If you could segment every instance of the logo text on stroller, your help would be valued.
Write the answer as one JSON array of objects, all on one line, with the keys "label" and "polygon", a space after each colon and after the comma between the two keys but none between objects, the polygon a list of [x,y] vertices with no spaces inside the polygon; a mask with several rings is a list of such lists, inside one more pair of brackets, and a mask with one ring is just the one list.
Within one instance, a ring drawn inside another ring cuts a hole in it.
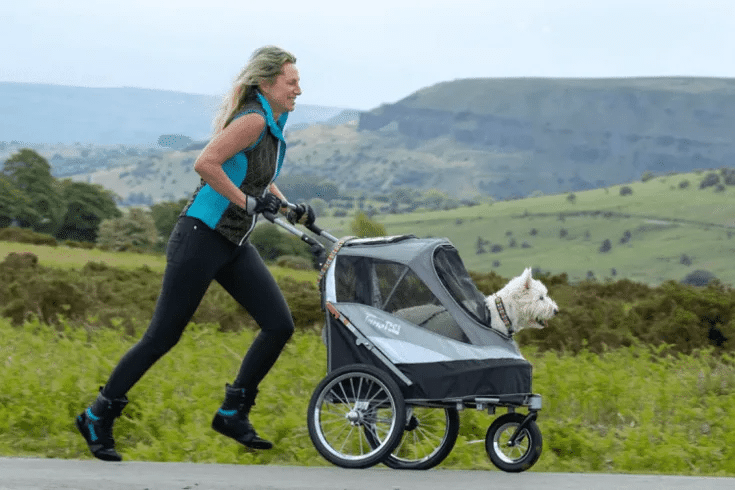
[{"label": "logo text on stroller", "polygon": [[395,323],[385,320],[383,320],[371,314],[367,314],[365,318],[366,323],[376,328],[390,333],[396,335],[400,335],[401,326],[399,324]]}]

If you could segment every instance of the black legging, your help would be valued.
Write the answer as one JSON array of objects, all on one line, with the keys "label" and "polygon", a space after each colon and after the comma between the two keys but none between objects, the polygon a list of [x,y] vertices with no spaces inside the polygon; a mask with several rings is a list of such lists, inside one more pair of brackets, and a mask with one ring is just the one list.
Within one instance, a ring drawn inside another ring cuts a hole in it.
[{"label": "black legging", "polygon": [[102,392],[107,398],[114,399],[124,396],[150,367],[177,343],[212,281],[216,280],[254,319],[261,329],[244,358],[233,387],[255,389],[274,364],[295,329],[289,308],[277,284],[253,245],[247,242],[239,247],[194,218],[184,217],[179,219],[167,246],[167,263],[161,292],[150,324],[142,339],[124,355],[112,373]]}]

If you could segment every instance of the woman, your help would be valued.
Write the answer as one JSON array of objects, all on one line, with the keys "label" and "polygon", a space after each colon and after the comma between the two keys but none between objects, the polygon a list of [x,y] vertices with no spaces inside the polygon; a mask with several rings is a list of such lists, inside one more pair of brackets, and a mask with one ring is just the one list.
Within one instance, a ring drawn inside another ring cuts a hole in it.
[{"label": "woman", "polygon": [[[112,432],[113,423],[128,402],[126,394],[151,366],[177,343],[211,282],[216,279],[250,314],[261,328],[243,360],[239,372],[232,385],[226,384],[224,403],[214,417],[212,428],[253,449],[271,449],[272,443],[259,437],[249,421],[248,415],[258,392],[258,385],[274,364],[294,330],[291,313],[277,284],[248,238],[260,212],[279,213],[284,197],[274,183],[283,162],[286,146],[282,133],[288,113],[294,109],[296,99],[301,93],[294,55],[274,46],[267,46],[254,52],[249,62],[235,82],[214,122],[215,134],[193,166],[201,177],[201,183],[182,212],[167,246],[167,264],[160,295],[150,324],[142,339],[123,356],[93,404],[77,417],[76,424],[96,458],[119,462],[122,458],[115,450]],[[315,214],[308,205],[301,204],[287,215],[291,222],[311,223]]]}]

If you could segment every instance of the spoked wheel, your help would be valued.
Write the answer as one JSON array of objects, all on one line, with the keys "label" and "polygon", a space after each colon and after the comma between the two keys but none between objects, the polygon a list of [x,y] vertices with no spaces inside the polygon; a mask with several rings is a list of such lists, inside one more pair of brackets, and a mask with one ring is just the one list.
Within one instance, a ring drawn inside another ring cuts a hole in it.
[{"label": "spoked wheel", "polygon": [[[384,457],[382,461],[386,466],[395,469],[405,469],[424,470],[432,468],[441,463],[451,452],[457,440],[460,425],[458,412],[456,408],[448,408],[442,409],[423,407],[408,407],[406,423],[401,441],[393,452]],[[374,445],[375,441],[369,438],[370,443]]]},{"label": "spoked wheel", "polygon": [[[400,389],[394,380],[378,369],[368,365],[355,365],[344,367],[331,372],[319,383],[310,400],[307,423],[310,437],[316,449],[325,459],[338,466],[346,468],[366,468],[376,464],[393,451],[401,439],[406,419],[405,403]],[[378,442],[372,445],[369,441]]]},{"label": "spoked wheel", "polygon": [[542,438],[540,430],[534,420],[529,420],[517,436],[515,442],[511,441],[518,428],[523,424],[527,416],[520,413],[507,413],[497,418],[488,429],[485,441],[485,447],[488,455],[493,464],[500,469],[507,472],[522,472],[534,465],[540,456],[542,449]]}]

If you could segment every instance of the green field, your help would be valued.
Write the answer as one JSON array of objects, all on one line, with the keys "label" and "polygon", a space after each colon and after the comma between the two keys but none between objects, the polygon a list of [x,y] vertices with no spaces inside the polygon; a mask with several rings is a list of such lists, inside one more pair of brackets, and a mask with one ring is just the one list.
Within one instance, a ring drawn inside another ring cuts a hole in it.
[{"label": "green field", "polygon": [[[708,351],[672,356],[643,345],[596,354],[584,351],[573,355],[523,349],[534,366],[534,391],[543,395],[544,405],[538,421],[544,440],[541,458],[531,471],[562,472],[621,472],[735,476],[735,418],[731,417],[735,398],[735,360],[730,356],[713,357]],[[158,362],[129,393],[130,403],[116,426],[117,447],[127,460],[211,462],[241,464],[329,465],[314,449],[306,428],[307,405],[316,385],[325,374],[326,351],[318,334],[298,331],[265,381],[252,418],[260,433],[277,444],[273,451],[251,452],[210,430],[209,424],[222,399],[225,382],[231,381],[254,335],[253,331],[219,332],[216,325],[191,325],[176,348]],[[97,386],[103,383],[120,356],[137,340],[117,331],[74,328],[64,324],[55,329],[32,321],[16,328],[0,318],[0,364],[4,372],[0,381],[0,455],[69,458],[91,458],[85,444],[74,428],[73,419],[94,397]],[[494,416],[470,408],[460,413],[460,436],[454,450],[439,468],[495,470],[484,452],[484,435]]]},{"label": "green field", "polygon": [[[9,253],[18,252],[29,252],[35,254],[38,258],[39,265],[70,270],[80,270],[89,262],[101,262],[110,267],[128,270],[133,270],[142,267],[146,267],[153,271],[162,273],[165,267],[165,256],[161,254],[149,254],[129,252],[111,252],[98,249],[89,249],[71,248],[61,245],[54,247],[43,245],[38,245],[0,241],[0,257],[5,258]],[[270,266],[271,271],[276,279],[287,276],[297,281],[316,281],[317,273],[313,271],[305,271],[275,266]]]},{"label": "green field", "polygon": [[[574,202],[568,199],[568,194],[545,196],[458,208],[450,211],[416,212],[409,214],[377,214],[372,218],[384,225],[388,234],[412,233],[418,236],[446,236],[455,244],[469,270],[480,272],[494,271],[504,277],[515,277],[528,265],[554,274],[567,273],[571,281],[585,280],[590,271],[597,280],[626,278],[654,286],[670,279],[678,281],[694,270],[702,269],[712,273],[725,284],[735,284],[735,270],[732,266],[732,257],[735,252],[735,187],[729,186],[719,193],[712,188],[698,189],[704,173],[693,173],[654,178],[645,182],[626,184],[634,193],[622,197],[618,186],[575,193]],[[349,234],[350,218],[324,218],[319,222],[338,236]],[[490,243],[487,254],[476,254],[478,237]],[[598,252],[605,239],[610,240],[612,247],[608,253]],[[489,251],[492,244],[504,247],[498,254]],[[627,230],[631,239],[625,244],[619,243]],[[690,180],[689,188],[679,189],[679,182]],[[680,263],[684,254],[692,261],[689,265]],[[566,237],[560,237],[561,229],[566,229]],[[523,242],[527,242],[530,248],[522,248]],[[509,246],[512,238],[517,246]]]}]

